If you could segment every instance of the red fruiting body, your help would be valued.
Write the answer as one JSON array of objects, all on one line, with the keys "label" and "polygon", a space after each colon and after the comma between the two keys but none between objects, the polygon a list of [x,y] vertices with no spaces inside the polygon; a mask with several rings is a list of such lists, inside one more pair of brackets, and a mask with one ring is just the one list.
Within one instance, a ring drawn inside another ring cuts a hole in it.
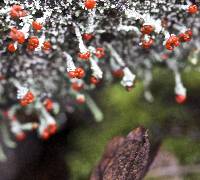
[{"label": "red fruiting body", "polygon": [[105,52],[104,48],[97,48],[95,54],[96,57],[100,59],[104,57],[105,56]]},{"label": "red fruiting body", "polygon": [[23,132],[19,132],[21,133],[16,134],[16,139],[19,141],[23,141],[26,137],[25,133]]},{"label": "red fruiting body", "polygon": [[124,73],[122,69],[119,69],[112,71],[112,75],[117,78],[122,78],[124,75]]},{"label": "red fruiting body", "polygon": [[23,106],[26,106],[34,101],[35,97],[34,96],[32,93],[33,92],[28,91],[30,92],[26,92],[28,93],[24,96],[24,98],[20,100],[20,104]]},{"label": "red fruiting body", "polygon": [[90,78],[90,83],[95,85],[99,83],[99,81],[96,77],[92,76]]},{"label": "red fruiting body", "polygon": [[42,25],[39,23],[35,21],[33,21],[32,24],[33,29],[36,31],[40,31],[42,29]]},{"label": "red fruiting body", "polygon": [[143,33],[141,34],[147,34],[147,35],[151,34],[154,30],[154,28],[150,25],[143,25],[140,31]]},{"label": "red fruiting body", "polygon": [[179,35],[178,38],[179,36],[179,41],[182,42],[189,42],[191,39],[193,34],[191,30],[189,30],[184,33],[179,34]]},{"label": "red fruiting body", "polygon": [[23,6],[17,5],[13,5],[12,8],[13,9],[17,11],[19,11],[23,10],[22,7]]},{"label": "red fruiting body", "polygon": [[44,141],[45,140],[49,139],[50,135],[48,129],[47,128],[45,129],[44,130],[41,135],[41,137]]},{"label": "red fruiting body", "polygon": [[35,99],[33,94],[31,94],[33,93],[29,91],[26,95],[25,97],[27,101],[29,104],[33,102],[34,100]]},{"label": "red fruiting body", "polygon": [[19,44],[23,44],[25,42],[25,38],[24,33],[20,31],[15,28],[12,28],[10,33],[10,37],[15,41],[18,41]]},{"label": "red fruiting body", "polygon": [[186,100],[186,96],[182,95],[176,95],[176,97],[175,98],[177,103],[179,104],[183,104]]},{"label": "red fruiting body", "polygon": [[143,40],[142,43],[142,47],[146,49],[150,48],[153,44],[154,42],[155,41],[151,38],[147,41]]},{"label": "red fruiting body", "polygon": [[27,48],[28,50],[33,51],[35,50],[35,47],[34,46],[28,45]]},{"label": "red fruiting body", "polygon": [[84,77],[85,76],[85,72],[83,68],[79,67],[80,68],[76,68],[75,71],[72,71],[68,72],[68,76],[71,78],[76,78],[80,79]]},{"label": "red fruiting body", "polygon": [[71,86],[72,89],[76,91],[80,91],[83,87],[83,84],[82,83],[74,82],[73,82]]},{"label": "red fruiting body", "polygon": [[173,35],[171,35],[167,41],[165,47],[167,48],[165,49],[172,50],[174,49],[174,47],[178,47],[180,45],[179,38],[177,36]]},{"label": "red fruiting body", "polygon": [[188,8],[188,13],[191,14],[196,14],[198,12],[198,8],[197,5],[193,4],[194,5],[190,5]]},{"label": "red fruiting body", "polygon": [[82,35],[83,39],[88,41],[91,40],[94,36],[92,34],[86,33]]},{"label": "red fruiting body", "polygon": [[51,135],[55,134],[57,130],[57,125],[55,124],[51,124],[49,125],[48,126],[48,130],[50,134]]},{"label": "red fruiting body", "polygon": [[10,36],[12,39],[12,40],[17,41],[18,37],[17,35],[18,31],[17,28],[13,27],[12,29],[11,27]]},{"label": "red fruiting body", "polygon": [[95,8],[96,4],[96,0],[86,0],[84,4],[86,9],[91,9]]},{"label": "red fruiting body", "polygon": [[69,71],[68,74],[69,78],[76,78],[76,74],[75,71]]},{"label": "red fruiting body", "polygon": [[52,100],[48,98],[48,100],[47,98],[44,102],[44,105],[47,111],[51,111],[53,108],[53,101]]},{"label": "red fruiting body", "polygon": [[50,42],[49,41],[45,41],[43,44],[43,48],[42,46],[43,50],[47,51],[51,49],[51,47],[52,47]]},{"label": "red fruiting body", "polygon": [[84,60],[88,60],[90,57],[90,52],[85,52],[87,53],[79,53],[79,58]]},{"label": "red fruiting body", "polygon": [[57,125],[54,123],[53,124],[49,124],[43,131],[41,135],[41,137],[44,141],[45,140],[49,139],[50,135],[52,135],[56,133],[57,129]]},{"label": "red fruiting body", "polygon": [[32,37],[28,40],[28,46],[35,49],[36,48],[38,47],[39,43],[39,41],[37,37],[34,36]]},{"label": "red fruiting body", "polygon": [[29,104],[24,100],[20,100],[20,105],[23,106],[27,106]]},{"label": "red fruiting body", "polygon": [[86,103],[85,102],[85,97],[83,96],[78,96],[76,99],[77,103],[82,104]]},{"label": "red fruiting body", "polygon": [[76,78],[80,79],[84,77],[85,76],[85,72],[83,68],[79,67],[80,68],[76,68],[75,72],[76,76]]},{"label": "red fruiting body", "polygon": [[192,30],[187,30],[185,33],[189,35],[191,38],[193,35],[193,34]]},{"label": "red fruiting body", "polygon": [[13,43],[10,43],[7,48],[8,51],[12,53],[13,53],[17,50],[16,49]]},{"label": "red fruiting body", "polygon": [[19,44],[23,44],[25,41],[25,37],[23,32],[18,31],[17,35],[18,37],[17,41],[18,41]]},{"label": "red fruiting body", "polygon": [[11,17],[16,19],[22,17],[26,16],[26,14],[27,16],[26,11],[24,11],[20,5],[13,5],[10,11],[10,15]]}]

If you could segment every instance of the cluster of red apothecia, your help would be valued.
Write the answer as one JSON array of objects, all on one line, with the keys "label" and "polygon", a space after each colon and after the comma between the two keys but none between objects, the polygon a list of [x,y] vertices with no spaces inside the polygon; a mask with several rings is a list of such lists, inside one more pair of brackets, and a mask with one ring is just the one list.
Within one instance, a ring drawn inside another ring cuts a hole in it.
[{"label": "cluster of red apothecia", "polygon": [[52,100],[50,98],[46,98],[48,99],[45,99],[43,103],[45,108],[47,111],[51,111],[53,108],[53,104],[54,104]]},{"label": "cluster of red apothecia", "polygon": [[73,71],[69,71],[68,74],[69,77],[72,78],[76,78],[80,79],[84,77],[85,75],[85,70],[83,68],[79,67],[77,68]]},{"label": "cluster of red apothecia", "polygon": [[[183,42],[189,42],[191,40],[192,36],[192,31],[190,30],[188,30],[184,33],[182,33],[177,36],[176,35],[172,35],[167,39],[165,47],[169,50],[173,50],[175,46],[176,47],[177,47]],[[154,39],[150,36],[151,34],[154,30],[153,26],[149,25],[144,25],[140,30],[142,34],[142,38],[141,36],[142,42],[142,47],[146,49],[150,48],[153,44],[154,43]],[[188,7],[187,12],[192,15],[192,14],[196,14],[198,12],[198,8],[197,5],[193,4]],[[149,35],[149,39],[148,40],[144,40],[145,35]],[[166,24],[163,24],[163,26],[166,26]],[[165,23],[167,23],[166,21]]]},{"label": "cluster of red apothecia", "polygon": [[[76,81],[78,82],[72,82],[71,87],[74,91],[80,91],[84,88],[84,84],[82,82]],[[90,83],[96,85],[100,82],[100,80],[93,76],[91,76],[90,79]]]},{"label": "cluster of red apothecia", "polygon": [[[153,26],[149,25],[143,25],[140,30],[142,34],[141,40],[142,42],[142,47],[146,49],[150,48],[153,44],[154,42],[154,40],[150,35],[154,30]],[[144,39],[145,35],[149,35],[151,37],[147,40]]]},{"label": "cluster of red apothecia", "polygon": [[[15,27],[12,27],[10,33],[10,37],[14,42],[8,44],[7,49],[10,53],[14,53],[17,49],[16,50],[16,46],[14,43],[16,42],[20,44],[24,44],[26,41],[24,33],[19,30]],[[18,18],[23,17],[27,15],[28,14],[27,11],[23,10],[22,6],[18,5],[13,5],[10,11],[10,16],[15,20],[20,19]],[[38,37],[34,36],[33,36],[29,38],[27,44],[27,50],[32,51],[34,51],[39,45],[39,41]],[[33,29],[36,33],[42,29],[43,28],[42,24],[39,23],[35,21],[32,22],[32,27]],[[44,41],[43,44],[42,49],[45,51],[47,51],[51,49],[51,43],[48,41]]]},{"label": "cluster of red apothecia", "polygon": [[[74,70],[75,71],[70,71],[68,72],[68,76],[71,78],[75,78],[82,79],[85,75],[85,70],[83,68],[79,67]],[[72,83],[72,87],[73,89],[78,91],[82,89],[83,87],[83,86],[77,83]],[[90,83],[93,84],[97,84],[99,83],[99,79],[95,78],[97,77],[91,76],[90,79]]]},{"label": "cluster of red apothecia", "polygon": [[189,14],[196,14],[198,12],[198,8],[197,5],[193,4],[189,6],[187,10]]},{"label": "cluster of red apothecia", "polygon": [[[85,0],[85,1],[84,5],[86,9],[90,10],[95,8],[96,6],[96,0]],[[100,59],[104,57],[105,56],[105,52],[103,48],[97,48],[95,53],[94,54],[96,57]],[[83,60],[87,60],[91,57],[91,53],[88,51],[84,53],[80,53],[79,52],[78,57]],[[93,38],[94,38],[94,35],[89,33],[84,33],[82,36],[84,40],[89,41]]]},{"label": "cluster of red apothecia", "polygon": [[84,33],[82,36],[84,40],[89,41],[93,38],[94,38],[94,35],[93,35],[89,33]]},{"label": "cluster of red apothecia", "polygon": [[50,138],[50,136],[54,135],[57,131],[57,127],[58,128],[56,123],[51,123],[53,124],[49,124],[43,131],[41,135],[41,138],[44,140],[46,140]]},{"label": "cluster of red apothecia", "polygon": [[26,94],[20,101],[21,106],[27,106],[27,105],[32,103],[33,102],[35,98],[33,94],[31,93],[33,92],[28,91]]},{"label": "cluster of red apothecia", "polygon": [[[35,98],[35,97],[31,91],[28,91],[26,94],[20,101],[21,106],[26,106],[34,102]],[[51,111],[53,108],[53,102],[50,98],[46,98],[43,103],[44,106],[47,111]]]},{"label": "cluster of red apothecia", "polygon": [[[165,47],[169,50],[173,50],[175,48],[173,47],[177,47],[179,46],[181,42],[189,42],[191,40],[192,36],[192,31],[190,30],[188,30],[184,33],[182,33],[177,36],[176,35],[172,35],[167,39]],[[143,48],[147,49],[151,47],[153,45],[154,41],[154,39],[150,37],[148,41],[142,40],[142,44]],[[141,28],[141,32],[144,34],[142,35],[147,34],[149,35],[152,31],[153,33],[153,27],[150,25],[145,25]],[[147,31],[148,30],[150,31]]]},{"label": "cluster of red apothecia", "polygon": [[[83,78],[85,74],[83,69],[82,68],[78,68],[74,71],[69,72],[69,77],[72,78],[79,78],[79,79]],[[95,56],[99,59],[101,59],[105,57],[105,52],[104,48],[96,48],[95,52],[94,53]],[[88,51],[84,53],[80,53],[79,52],[78,57],[82,60],[88,61],[91,56],[91,53]],[[82,35],[83,39],[87,41],[92,40],[90,39],[94,38],[94,35],[87,33],[86,33]],[[90,79],[90,83],[95,85],[99,83],[100,81],[100,80],[93,76],[91,76]],[[82,84],[80,87],[80,84],[75,83],[71,85],[73,89],[78,91],[82,89],[83,88]]]},{"label": "cluster of red apothecia", "polygon": [[96,0],[86,0],[84,4],[85,8],[88,9],[94,9],[96,6]]},{"label": "cluster of red apothecia", "polygon": [[10,16],[15,19],[20,19],[18,18],[23,17],[27,15],[27,12],[24,10],[23,9],[20,5],[13,5],[10,11]]},{"label": "cluster of red apothecia", "polygon": [[[94,53],[95,56],[100,59],[104,57],[105,57],[105,52],[104,48],[96,48],[96,51]],[[80,59],[85,60],[87,61],[87,59],[88,61],[91,56],[91,53],[88,51],[84,53],[79,53],[78,56]]]},{"label": "cluster of red apothecia", "polygon": [[169,39],[167,41],[165,47],[166,45],[166,49],[171,50],[173,50],[175,46],[176,47],[180,46],[181,43],[188,42],[191,40],[192,36],[192,34],[193,34],[191,30],[188,30],[184,33],[182,33],[177,36],[175,35],[171,35]]},{"label": "cluster of red apothecia", "polygon": [[[95,49],[94,55],[99,59],[101,59],[105,57],[105,49],[100,47]],[[76,73],[77,71],[77,69],[74,71],[69,72],[69,77],[72,78],[79,78],[79,79],[84,77],[84,74],[85,76],[84,70],[81,67],[81,71],[78,67],[78,71],[80,71],[83,75],[81,76]],[[91,53],[88,51],[84,53],[79,53],[78,56],[81,60],[88,61],[91,56]],[[112,72],[113,76],[117,78],[122,78],[124,73],[123,74],[123,70],[120,68]],[[82,36],[85,41],[89,41],[93,39],[95,36],[92,34],[88,33],[84,33]],[[72,89],[77,90],[75,91],[80,91],[83,87],[83,85],[78,83],[72,83]],[[96,85],[101,81],[92,75],[90,78],[90,83]]]},{"label": "cluster of red apothecia", "polygon": [[[41,135],[41,138],[45,140],[49,138],[51,135],[55,134],[57,130],[57,126],[56,123],[51,123],[47,125],[47,126],[43,131]],[[20,100],[20,104],[23,106],[26,106],[34,101],[34,98],[35,100],[33,93],[29,91],[24,97],[24,98]],[[48,111],[52,111],[54,102],[49,98],[46,98],[43,102],[43,104],[46,110]],[[20,132],[16,135],[16,139],[19,141],[21,141],[25,139],[26,135],[24,132]],[[37,129],[38,125],[37,123],[35,124],[33,124],[33,128],[31,129]]]},{"label": "cluster of red apothecia", "polygon": [[[165,47],[169,50],[173,50],[175,46],[176,47],[177,47],[181,44],[179,43],[188,42],[191,40],[192,36],[192,30],[187,30],[186,32],[182,33],[177,36],[176,35],[172,35],[167,39]],[[151,25],[145,25],[141,28],[141,32],[143,33],[142,39],[144,36],[144,35],[148,35],[153,32],[154,29],[153,28]],[[150,37],[148,41],[142,40],[142,47],[146,49],[150,48],[153,44],[154,43],[154,39]]]},{"label": "cluster of red apothecia", "polygon": [[[192,30],[188,30],[184,33],[182,33],[177,36],[176,35],[172,35],[167,39],[165,47],[169,50],[172,50],[183,42],[187,42],[191,40],[192,36]],[[150,48],[154,44],[154,40],[151,35],[154,31],[153,26],[149,25],[143,25],[140,30],[142,34],[142,47],[146,49]],[[20,44],[26,43],[25,37],[24,33],[19,30],[15,27],[11,28],[10,37],[12,40]],[[13,5],[10,12],[10,16],[14,19],[18,19],[27,15],[27,12],[19,5]],[[82,79],[85,75],[85,71],[82,67],[78,67],[73,71],[68,72],[68,76],[71,78],[75,78]],[[27,50],[34,51],[39,45],[39,40],[37,36],[33,36],[28,39],[27,44]],[[24,106],[32,102],[33,102],[34,98],[33,94],[29,91],[26,96],[21,100],[21,104]],[[84,7],[89,10],[96,8],[96,0],[85,0]],[[103,48],[96,48],[96,52],[93,52],[96,57],[100,59],[105,56],[105,52]],[[32,23],[32,27],[35,32],[41,31],[43,27],[39,22],[33,21]],[[91,56],[91,52],[88,51],[84,53],[79,53],[78,56],[81,60],[88,60]],[[196,14],[198,11],[198,6],[194,5],[190,5],[187,11],[190,14]],[[72,85],[72,89],[78,91],[83,88],[83,84],[78,83],[73,81]],[[123,77],[123,69],[118,69],[112,72],[114,76],[119,78]],[[82,35],[84,40],[89,41],[94,38],[93,34],[86,33]],[[52,110],[52,101],[50,100],[45,101],[45,106],[47,110]],[[43,44],[43,50],[47,50],[51,49],[51,44],[46,40]],[[10,43],[8,46],[8,51],[14,53],[16,50],[14,43]],[[90,84],[98,84],[100,80],[91,75],[90,80]],[[149,39],[145,41],[144,36],[148,34]],[[182,98],[178,98],[178,102],[183,101]]]}]

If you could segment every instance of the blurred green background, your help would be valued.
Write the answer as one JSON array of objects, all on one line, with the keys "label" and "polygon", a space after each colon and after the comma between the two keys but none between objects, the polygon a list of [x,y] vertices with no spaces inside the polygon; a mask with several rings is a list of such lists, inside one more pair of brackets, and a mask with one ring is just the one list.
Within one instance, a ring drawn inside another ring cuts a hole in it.
[{"label": "blurred green background", "polygon": [[[130,92],[126,92],[118,83],[109,87],[102,91],[98,92],[98,96],[96,96],[97,103],[105,115],[103,122],[99,123],[90,120],[85,117],[85,121],[82,121],[79,127],[71,131],[68,137],[69,144],[70,144],[66,158],[71,174],[71,180],[83,180],[88,179],[90,173],[101,157],[105,146],[112,137],[120,135],[125,135],[133,129],[140,125],[141,125],[149,129],[150,138],[152,143],[162,140],[162,146],[161,148],[173,154],[181,166],[184,165],[192,165],[200,163],[200,97],[200,72],[183,72],[183,82],[188,91],[188,98],[186,103],[182,105],[176,104],[174,96],[174,78],[171,71],[158,68],[153,72],[154,79],[151,87],[151,91],[154,97],[154,102],[150,103],[145,100],[143,94],[144,91],[142,82],[137,82],[136,87]],[[182,178],[187,179],[200,179],[200,175],[195,173],[186,175]],[[158,178],[151,178],[147,176],[147,179],[160,179]],[[171,177],[166,179],[173,179]]]}]

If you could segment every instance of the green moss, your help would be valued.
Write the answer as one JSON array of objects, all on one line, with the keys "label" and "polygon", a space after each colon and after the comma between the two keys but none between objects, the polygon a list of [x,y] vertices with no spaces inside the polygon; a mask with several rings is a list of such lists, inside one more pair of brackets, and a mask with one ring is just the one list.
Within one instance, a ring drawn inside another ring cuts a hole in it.
[{"label": "green moss", "polygon": [[176,155],[176,156],[179,160],[181,164],[191,164],[198,163],[200,159],[200,150],[199,152],[200,147],[200,143],[199,143],[196,141],[189,139],[191,138],[185,137],[181,137],[179,138],[169,138],[164,141],[164,145],[165,149],[169,150],[171,152]]},{"label": "green moss", "polygon": [[200,174],[188,174],[190,175],[186,175],[184,178],[184,180],[196,180],[200,179]]}]

